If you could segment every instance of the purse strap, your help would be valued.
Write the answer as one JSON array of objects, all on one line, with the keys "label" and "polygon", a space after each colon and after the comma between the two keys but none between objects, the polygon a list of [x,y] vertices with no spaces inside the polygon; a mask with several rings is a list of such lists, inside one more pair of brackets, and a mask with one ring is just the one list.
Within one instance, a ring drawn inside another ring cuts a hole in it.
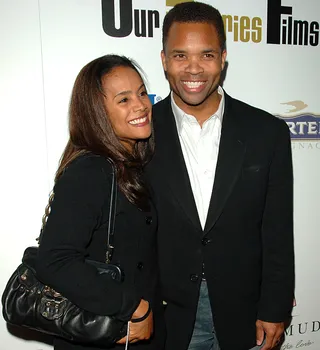
[{"label": "purse strap", "polygon": [[110,204],[108,221],[107,238],[106,262],[108,265],[111,261],[114,249],[114,238],[115,218],[116,214],[117,192],[117,183],[115,171],[115,167],[114,163],[110,158],[106,158],[109,162],[111,164],[112,170],[111,192],[110,195]]},{"label": "purse strap", "polygon": [[[113,160],[109,158],[104,158],[111,164],[112,172],[111,186],[110,197],[110,203],[108,219],[107,238],[107,246],[105,258],[108,265],[110,263],[113,255],[114,247],[114,234],[116,210],[117,196],[117,182],[115,170],[115,166]],[[49,202],[46,208],[46,212],[43,217],[48,216],[50,211],[50,205],[54,197],[54,193],[52,192],[49,199]],[[39,246],[40,244],[46,222],[46,219],[44,218],[42,224],[39,237],[37,239]]]}]

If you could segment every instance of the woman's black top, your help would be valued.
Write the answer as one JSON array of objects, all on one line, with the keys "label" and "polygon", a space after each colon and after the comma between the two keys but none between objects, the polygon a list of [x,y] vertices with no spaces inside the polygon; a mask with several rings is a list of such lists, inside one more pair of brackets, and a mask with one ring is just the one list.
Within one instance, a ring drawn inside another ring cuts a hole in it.
[{"label": "woman's black top", "polygon": [[[102,315],[113,315],[121,320],[128,321],[140,302],[142,298],[150,302],[154,313],[155,323],[155,334],[151,341],[141,342],[136,345],[130,344],[135,349],[161,349],[164,341],[161,298],[159,294],[156,243],[157,216],[153,204],[150,200],[150,211],[144,212],[129,202],[125,196],[118,189],[115,224],[114,243],[115,247],[112,262],[119,265],[123,269],[125,277],[121,285],[104,275],[97,274],[94,267],[84,262],[86,258],[105,262],[106,243],[111,187],[112,173],[111,165],[104,157],[91,154],[86,154],[75,159],[66,169],[57,182],[54,188],[54,199],[51,205],[51,211],[42,236],[37,264],[37,274],[42,282],[48,284],[78,306],[88,311]],[[99,348],[70,343],[57,337],[55,341],[55,350],[89,349]]]}]

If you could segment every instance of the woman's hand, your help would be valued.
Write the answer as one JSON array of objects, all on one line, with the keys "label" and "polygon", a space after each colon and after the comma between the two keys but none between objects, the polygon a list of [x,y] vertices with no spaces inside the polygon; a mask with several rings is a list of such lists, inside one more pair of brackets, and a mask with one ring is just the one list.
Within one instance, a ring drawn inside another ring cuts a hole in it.
[{"label": "woman's hand", "polygon": [[[146,340],[150,338],[153,332],[153,314],[151,310],[147,318],[140,322],[130,322],[129,342],[134,343],[142,340]],[[139,305],[135,311],[132,316],[132,320],[138,319],[144,316],[148,311],[149,307],[149,303],[142,299]],[[125,337],[116,342],[119,344],[125,344],[127,337]]]}]

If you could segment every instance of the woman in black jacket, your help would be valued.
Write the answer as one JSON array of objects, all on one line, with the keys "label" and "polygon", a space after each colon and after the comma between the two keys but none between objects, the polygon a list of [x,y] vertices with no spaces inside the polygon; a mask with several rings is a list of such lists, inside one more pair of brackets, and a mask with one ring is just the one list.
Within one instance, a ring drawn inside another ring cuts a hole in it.
[{"label": "woman in black jacket", "polygon": [[[47,209],[37,263],[37,275],[41,281],[58,291],[79,307],[96,314],[112,316],[125,322],[142,318],[141,322],[130,323],[129,343],[135,349],[162,349],[164,338],[163,331],[161,298],[158,294],[155,232],[157,225],[156,214],[143,178],[143,168],[153,153],[153,139],[151,133],[151,106],[142,77],[136,64],[123,56],[107,55],[88,63],[80,72],[75,82],[71,98],[69,117],[69,125],[70,137],[63,154],[56,174],[54,190]],[[114,162],[117,181],[117,200],[115,224],[113,263],[119,265],[125,275],[124,281],[120,284],[103,275],[97,274],[95,268],[84,261],[88,259],[105,262],[107,229],[113,166],[106,160],[107,156]],[[55,338],[54,345],[55,350],[99,350],[93,345],[72,343],[61,338]],[[124,348],[125,337],[113,346]]]}]

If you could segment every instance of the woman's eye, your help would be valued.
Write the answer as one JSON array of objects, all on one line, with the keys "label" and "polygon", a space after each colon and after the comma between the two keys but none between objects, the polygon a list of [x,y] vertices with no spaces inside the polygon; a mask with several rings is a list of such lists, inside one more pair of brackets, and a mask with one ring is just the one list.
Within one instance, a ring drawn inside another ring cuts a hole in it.
[{"label": "woman's eye", "polygon": [[119,103],[124,103],[128,101],[128,98],[124,98],[120,100]]}]

